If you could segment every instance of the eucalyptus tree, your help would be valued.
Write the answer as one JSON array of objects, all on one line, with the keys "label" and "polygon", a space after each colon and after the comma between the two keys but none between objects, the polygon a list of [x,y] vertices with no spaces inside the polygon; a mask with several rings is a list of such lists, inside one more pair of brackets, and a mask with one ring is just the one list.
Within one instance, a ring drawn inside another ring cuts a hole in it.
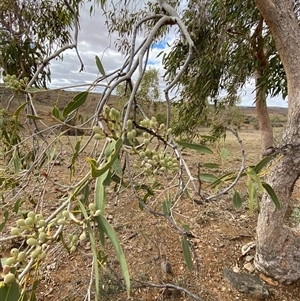
[{"label": "eucalyptus tree", "polygon": [[[24,78],[28,78],[28,82],[38,69],[44,58],[73,42],[71,30],[75,30],[75,24],[78,20],[79,9],[82,1],[80,0],[63,1],[19,0],[5,0],[0,2],[0,64],[4,69],[4,75],[16,75],[19,79]],[[35,85],[46,87],[47,83],[51,79],[51,75],[49,61],[47,63],[34,81]],[[62,56],[58,57],[54,58],[62,58]]]},{"label": "eucalyptus tree", "polygon": [[276,46],[285,70],[287,78],[288,96],[288,118],[286,127],[283,132],[280,147],[277,152],[283,154],[281,159],[272,169],[267,179],[281,198],[282,208],[280,211],[276,210],[270,201],[269,195],[264,195],[258,220],[257,231],[257,248],[255,260],[258,269],[282,281],[289,282],[294,282],[300,278],[300,237],[299,228],[294,228],[288,227],[285,222],[287,211],[291,203],[291,197],[296,182],[299,178],[300,162],[300,154],[299,150],[300,140],[300,88],[299,84],[300,78],[300,29],[298,19],[297,1],[283,0],[271,0],[267,1],[259,0],[254,0],[266,22],[275,40]]},{"label": "eucalyptus tree", "polygon": [[[299,177],[300,163],[300,121],[300,32],[297,7],[298,1],[284,0],[255,0],[256,7],[252,5],[251,1],[234,1],[229,9],[221,5],[224,1],[213,1],[205,4],[215,3],[207,13],[202,13],[203,2],[195,1],[186,10],[184,19],[197,46],[192,56],[187,57],[191,52],[190,41],[186,44],[183,38],[177,41],[175,49],[169,56],[165,56],[165,61],[170,67],[167,74],[171,80],[183,76],[182,83],[185,84],[182,95],[191,100],[184,105],[196,116],[198,110],[201,116],[201,102],[191,101],[202,94],[204,100],[210,98],[217,100],[221,88],[234,95],[239,87],[243,85],[248,77],[255,75],[258,94],[256,100],[263,99],[259,105],[265,108],[265,94],[275,95],[281,91],[284,95],[288,94],[288,120],[279,147],[275,148],[275,155],[281,156],[272,165],[267,181],[275,190],[281,201],[281,210],[277,210],[269,194],[263,194],[257,228],[257,246],[255,262],[257,268],[267,274],[281,281],[289,283],[300,279],[300,240],[299,229],[292,228],[286,225],[285,220],[291,197],[295,184]],[[219,22],[214,22],[212,18],[214,10],[224,13],[224,18],[219,18]],[[199,18],[193,12],[202,12]],[[213,83],[202,79],[207,76]],[[123,21],[121,34],[125,33]],[[185,61],[179,60],[180,56],[185,57]],[[210,84],[208,90],[204,84]],[[240,6],[244,9],[238,13]]]},{"label": "eucalyptus tree", "polygon": [[[186,72],[180,80],[182,87],[181,96],[182,102],[179,110],[182,117],[177,126],[177,131],[194,131],[205,114],[204,109],[209,102],[213,102],[218,109],[225,107],[235,105],[239,91],[251,77],[255,77],[255,102],[261,133],[261,144],[263,152],[269,147],[274,145],[272,128],[267,109],[266,97],[281,94],[286,97],[286,84],[284,71],[281,63],[272,37],[259,11],[251,0],[227,1],[214,0],[205,2],[206,15],[203,19],[203,2],[195,0],[190,0],[184,10],[182,18],[190,32],[198,52],[193,58]],[[184,56],[188,50],[181,39],[177,39],[170,53],[164,57],[164,63],[166,67],[166,78],[173,78],[181,67]],[[224,99],[221,94],[228,94]]]},{"label": "eucalyptus tree", "polygon": [[[156,103],[160,101],[159,77],[159,73],[158,69],[152,68],[146,70],[141,81],[140,85],[135,97],[135,114],[138,107],[143,115],[144,114],[143,110],[148,109],[148,114],[153,115],[154,111],[155,111]],[[117,86],[116,92],[118,97],[123,101],[127,101],[130,95],[132,87],[132,82],[126,82],[128,83],[123,83]]]}]

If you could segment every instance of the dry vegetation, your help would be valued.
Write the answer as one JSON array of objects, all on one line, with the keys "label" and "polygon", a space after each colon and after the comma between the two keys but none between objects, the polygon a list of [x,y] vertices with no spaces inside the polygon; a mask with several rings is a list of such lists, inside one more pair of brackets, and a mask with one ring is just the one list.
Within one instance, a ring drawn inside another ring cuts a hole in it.
[{"label": "dry vegetation", "polygon": [[[245,272],[245,264],[251,265],[254,253],[254,248],[244,257],[241,253],[241,247],[255,239],[255,230],[257,215],[257,207],[251,215],[247,205],[247,195],[244,181],[237,184],[245,203],[241,209],[235,209],[232,203],[232,192],[214,201],[204,202],[183,196],[177,200],[173,208],[174,218],[179,225],[188,225],[191,230],[190,240],[194,248],[195,260],[195,270],[189,273],[184,261],[181,246],[181,237],[165,218],[154,216],[140,209],[137,201],[129,189],[118,192],[111,185],[107,190],[107,199],[106,216],[118,235],[128,262],[132,284],[131,300],[193,300],[187,293],[163,286],[167,283],[186,288],[206,301],[257,300],[253,296],[237,292],[224,278],[223,273],[224,267],[240,269]],[[48,253],[39,275],[38,300],[55,300],[64,301],[83,300],[90,280],[92,255],[90,242],[84,241],[79,244],[76,252],[70,255],[60,243]],[[72,149],[76,141],[76,137],[62,136],[61,141],[63,149],[52,171],[51,181],[47,181],[43,204],[38,205],[48,214],[59,205],[62,194],[57,188],[57,183],[68,184]],[[227,140],[207,145],[214,150],[214,155],[200,155],[195,152],[189,152],[184,155],[191,167],[193,174],[197,174],[197,163],[220,162],[219,154],[222,147],[226,147],[231,153],[216,172],[219,174],[230,171],[238,171],[240,164],[240,148],[235,138],[229,133]],[[126,293],[119,265],[108,240],[102,255],[108,255],[107,261],[100,269],[102,300],[126,300]],[[254,112],[252,108],[241,108],[242,113],[250,123],[242,123],[240,134],[247,155],[247,165],[255,164],[260,158],[259,131],[255,130],[253,120]],[[299,283],[289,286],[282,285],[263,275],[259,275],[267,284],[270,294],[269,301],[300,301],[300,288]],[[73,96],[73,92],[62,92],[58,97],[58,93],[48,92],[36,95],[35,104],[40,116],[51,122],[50,112],[52,103],[59,98],[58,105],[63,106]],[[171,180],[167,178],[159,178],[160,184],[155,190],[155,195],[148,200],[148,205],[155,210],[162,211],[162,201],[173,192],[165,186]],[[35,210],[35,203],[29,201],[30,197],[38,202],[39,191],[32,192],[29,187],[27,194],[22,196],[25,207],[29,210]],[[272,108],[271,113],[276,122],[284,124],[286,117],[286,109]],[[98,100],[98,95],[92,93],[82,111],[89,115]],[[13,241],[1,246],[1,254],[4,258],[11,247],[22,248],[23,241]],[[77,166],[84,167],[86,163],[85,158],[88,154],[88,150],[78,159]],[[166,260],[170,265],[170,270],[166,274],[162,265]],[[12,218],[1,236],[7,234],[14,220]],[[68,232],[80,234],[80,229],[66,227]],[[295,207],[299,197],[295,191]],[[281,127],[275,127],[277,136]],[[6,92],[2,91],[1,104]],[[214,193],[211,189],[205,193]]]}]

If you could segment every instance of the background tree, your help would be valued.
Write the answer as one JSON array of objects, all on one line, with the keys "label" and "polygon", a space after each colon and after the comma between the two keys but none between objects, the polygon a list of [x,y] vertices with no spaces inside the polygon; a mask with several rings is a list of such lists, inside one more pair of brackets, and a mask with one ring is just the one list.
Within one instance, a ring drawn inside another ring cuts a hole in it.
[{"label": "background tree", "polygon": [[[27,77],[29,81],[37,70],[43,59],[61,48],[70,44],[72,40],[71,29],[75,29],[74,25],[78,18],[79,8],[81,0],[60,1],[6,0],[0,2],[0,64],[4,69],[4,75],[17,75],[19,79]],[[51,80],[49,64],[46,65],[34,81],[36,86],[43,87],[47,87],[47,81]],[[63,58],[61,56],[56,58]],[[83,66],[79,69],[82,70]]]},{"label": "background tree", "polygon": [[[252,1],[221,1],[217,0],[206,2],[205,9],[207,15],[203,18],[203,2],[190,0],[183,14],[182,18],[191,34],[198,51],[194,56],[186,72],[181,78],[180,83],[183,87],[180,98],[182,100],[179,109],[181,118],[176,128],[176,132],[193,132],[197,127],[205,114],[204,108],[213,102],[218,112],[221,107],[235,106],[238,92],[250,78],[255,78],[255,104],[261,132],[261,141],[262,153],[269,147],[274,145],[272,128],[267,109],[266,99],[268,95],[273,96],[280,94],[286,97],[286,85],[284,71],[271,35],[266,26],[262,17]],[[188,50],[183,41],[178,37],[169,54],[163,58],[167,70],[165,76],[169,79],[173,79],[183,63]],[[223,100],[220,94],[226,93],[227,97]]]},{"label": "background tree", "polygon": [[[161,101],[160,98],[159,76],[159,72],[156,68],[151,68],[146,70],[142,79],[138,90],[136,94],[136,103],[141,106],[139,107],[147,110],[147,114],[151,115],[156,112],[157,103]],[[132,84],[127,82],[117,86],[116,93],[119,98],[123,101],[127,101],[129,96],[131,92]]]}]

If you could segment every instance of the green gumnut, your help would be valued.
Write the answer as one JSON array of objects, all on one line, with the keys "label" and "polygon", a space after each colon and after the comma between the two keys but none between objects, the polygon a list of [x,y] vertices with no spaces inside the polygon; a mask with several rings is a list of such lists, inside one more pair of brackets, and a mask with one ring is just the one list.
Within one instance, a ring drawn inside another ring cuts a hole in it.
[{"label": "green gumnut", "polygon": [[34,219],[30,217],[27,217],[25,220],[25,224],[29,226],[33,226],[34,224]]},{"label": "green gumnut", "polygon": [[97,134],[102,134],[103,133],[99,126],[93,126],[93,131]]},{"label": "green gumnut", "polygon": [[40,234],[39,232],[39,242],[44,243],[45,242],[47,237],[45,232],[41,232]]},{"label": "green gumnut", "polygon": [[136,130],[134,129],[132,129],[131,132],[133,139],[136,137]]},{"label": "green gumnut", "polygon": [[127,120],[127,130],[131,130],[133,126],[132,120],[128,119],[130,120]]},{"label": "green gumnut", "polygon": [[10,266],[14,265],[17,261],[15,257],[10,257],[6,259],[5,264],[9,266]]},{"label": "green gumnut", "polygon": [[18,226],[25,226],[25,220],[23,219],[18,219],[16,223],[17,223]]},{"label": "green gumnut", "polygon": [[65,218],[69,218],[69,211],[65,210],[62,212],[62,216]]},{"label": "green gumnut", "polygon": [[79,237],[80,242],[81,241],[84,241],[86,238],[86,233],[84,230]]},{"label": "green gumnut", "polygon": [[18,254],[19,254],[19,250],[16,248],[12,248],[10,252],[11,256],[15,258],[17,258]]},{"label": "green gumnut", "polygon": [[11,273],[7,273],[9,274],[5,275],[4,279],[4,283],[7,285],[9,285],[16,281],[15,275],[14,274],[10,272]]},{"label": "green gumnut", "polygon": [[88,206],[90,211],[94,212],[96,209],[95,204],[94,203],[90,203],[89,206]]},{"label": "green gumnut", "polygon": [[105,138],[105,134],[104,136],[103,133],[101,134],[95,134],[94,137],[95,140],[101,140]]},{"label": "green gumnut", "polygon": [[19,253],[17,259],[18,262],[23,262],[24,261],[26,257],[26,253],[22,251],[22,252]]},{"label": "green gumnut", "polygon": [[31,254],[31,258],[35,259],[40,255],[41,251],[40,247],[39,249],[34,250]]},{"label": "green gumnut", "polygon": [[19,228],[14,227],[14,228],[11,229],[11,234],[15,236],[16,236],[20,235],[20,231]]},{"label": "green gumnut", "polygon": [[110,111],[110,107],[106,105],[105,104],[103,111],[106,118],[109,116]]},{"label": "green gumnut", "polygon": [[76,246],[73,245],[70,249],[70,253],[74,253],[76,250]]},{"label": "green gumnut", "polygon": [[66,224],[66,220],[63,218],[62,218],[58,220],[57,223],[59,225],[65,225]]},{"label": "green gumnut", "polygon": [[33,246],[37,245],[37,240],[34,238],[28,238],[26,242],[28,246]]}]

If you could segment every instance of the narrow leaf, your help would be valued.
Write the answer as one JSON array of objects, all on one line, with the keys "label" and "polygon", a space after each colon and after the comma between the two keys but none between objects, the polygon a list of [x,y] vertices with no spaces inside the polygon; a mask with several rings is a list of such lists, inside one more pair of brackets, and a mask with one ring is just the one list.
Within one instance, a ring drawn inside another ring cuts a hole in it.
[{"label": "narrow leaf", "polygon": [[26,118],[34,120],[41,120],[44,118],[42,117],[41,117],[33,115],[28,114],[27,113]]},{"label": "narrow leaf", "polygon": [[81,140],[78,140],[76,144],[74,150],[75,148],[75,152],[74,152],[71,160],[70,177],[71,180],[75,173],[75,163],[79,153],[80,149]]},{"label": "narrow leaf", "polygon": [[240,208],[242,204],[242,200],[238,192],[236,191],[235,190],[233,197],[233,203],[236,208]]},{"label": "narrow leaf", "polygon": [[52,114],[56,119],[60,119],[60,113],[57,107],[55,105],[52,110]]},{"label": "narrow leaf", "polygon": [[99,231],[103,230],[110,240],[114,248],[121,267],[126,286],[128,296],[129,298],[130,290],[130,279],[128,267],[125,256],[122,250],[121,246],[115,233],[112,227],[104,217],[100,215],[95,217],[95,220],[98,224]]},{"label": "narrow leaf", "polygon": [[182,240],[182,247],[184,258],[187,266],[190,272],[191,271],[193,270],[193,265],[192,258],[190,250],[190,247],[186,238],[187,237],[183,237]]},{"label": "narrow leaf", "polygon": [[115,145],[115,147],[113,151],[110,155],[108,159],[106,164],[99,169],[97,166],[97,164],[96,160],[91,158],[87,158],[87,160],[90,164],[91,168],[91,173],[93,178],[97,178],[108,170],[110,169],[110,168],[118,157],[122,146],[122,139],[118,139],[118,140]]},{"label": "narrow leaf", "polygon": [[163,207],[163,211],[166,216],[170,216],[171,215],[171,211],[170,210],[172,205],[172,201],[168,199],[164,201],[162,205]]},{"label": "narrow leaf", "polygon": [[253,168],[257,175],[258,174],[259,174],[264,167],[274,158],[274,154],[269,156],[268,156],[264,158]]},{"label": "narrow leaf", "polygon": [[256,182],[262,192],[264,189],[262,183],[258,176],[254,170],[255,169],[249,168],[248,168],[246,172],[251,178],[252,180]]},{"label": "narrow leaf", "polygon": [[220,154],[221,158],[223,161],[226,160],[230,153],[228,149],[227,151],[227,149],[223,147]]},{"label": "narrow leaf", "polygon": [[26,87],[26,92],[33,94],[36,93],[46,91],[48,90],[38,88],[36,87],[28,87],[27,89]]},{"label": "narrow leaf", "polygon": [[205,163],[201,166],[208,168],[215,169],[219,168],[219,164],[211,163]]},{"label": "narrow leaf", "polygon": [[9,214],[8,211],[5,211],[4,214],[4,220],[0,225],[0,232],[3,230],[8,219]]},{"label": "narrow leaf", "polygon": [[207,154],[211,154],[214,152],[211,149],[203,145],[198,144],[194,144],[180,141],[176,141],[177,144],[185,148],[188,148],[196,151],[202,153]]},{"label": "narrow leaf", "polygon": [[86,100],[88,95],[88,91],[83,91],[85,92],[81,92],[74,97],[65,107],[63,110],[63,117],[65,117],[70,113],[77,109],[84,104]]},{"label": "narrow leaf", "polygon": [[17,121],[19,118],[20,112],[26,107],[27,103],[26,101],[25,103],[24,103],[18,107],[14,114],[14,116],[16,119]]},{"label": "narrow leaf", "polygon": [[262,182],[262,184],[264,188],[271,198],[275,205],[278,210],[282,209],[281,208],[280,202],[275,192],[272,187],[268,184],[264,182]]},{"label": "narrow leaf", "polygon": [[96,64],[99,71],[103,77],[106,77],[105,71],[101,62],[98,56],[96,54],[95,56]]},{"label": "narrow leaf", "polygon": [[105,191],[104,182],[108,176],[109,172],[109,170],[107,170],[107,171],[98,177],[97,177],[95,185],[95,205],[97,210],[100,210],[102,215],[106,214],[105,213],[105,201],[106,195]]},{"label": "narrow leaf", "polygon": [[200,175],[200,179],[203,183],[204,182],[212,183],[218,180],[218,179],[215,175],[207,173],[201,173]]}]

